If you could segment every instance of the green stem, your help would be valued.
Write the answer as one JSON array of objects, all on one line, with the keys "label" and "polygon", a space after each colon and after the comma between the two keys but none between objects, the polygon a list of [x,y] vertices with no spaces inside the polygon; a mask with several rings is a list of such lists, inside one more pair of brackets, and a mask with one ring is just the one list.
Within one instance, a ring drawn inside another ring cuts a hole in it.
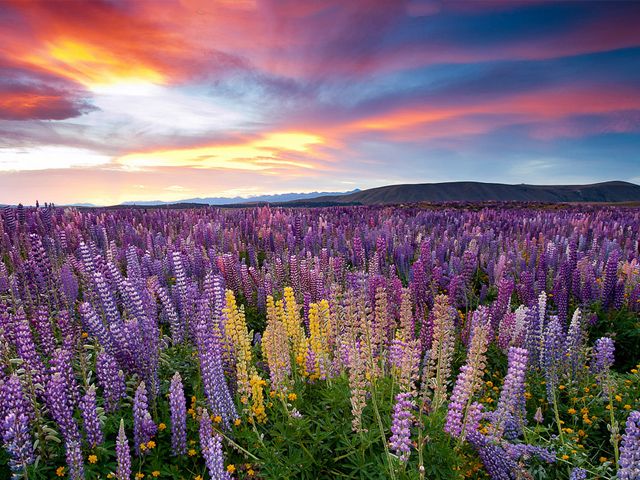
[{"label": "green stem", "polygon": [[551,390],[553,390],[553,406],[554,414],[559,433],[560,441],[561,439],[562,444],[564,444],[564,438],[563,434],[561,421],[559,415],[557,404],[555,388]]},{"label": "green stem", "polygon": [[607,375],[605,380],[606,382],[606,387],[608,391],[609,403],[610,420],[611,442],[614,448],[615,464],[617,468],[618,465],[619,457],[618,434],[618,425],[615,419],[614,413],[613,402],[613,396],[612,387],[609,375]]}]

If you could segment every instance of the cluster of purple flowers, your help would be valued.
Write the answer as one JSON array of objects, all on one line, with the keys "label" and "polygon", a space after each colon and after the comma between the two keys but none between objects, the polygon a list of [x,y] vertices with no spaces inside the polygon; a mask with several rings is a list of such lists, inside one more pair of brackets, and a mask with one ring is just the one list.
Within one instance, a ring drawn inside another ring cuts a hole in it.
[{"label": "cluster of purple flowers", "polygon": [[407,461],[409,457],[411,449],[411,428],[413,417],[413,410],[415,407],[415,402],[411,393],[406,392],[400,393],[396,396],[396,401],[392,415],[392,422],[391,429],[392,435],[389,441],[390,449],[398,455],[401,461]]},{"label": "cluster of purple flowers", "polygon": [[[65,210],[51,207],[4,209],[0,215],[0,327],[3,364],[0,369],[0,433],[16,475],[35,459],[32,440],[37,414],[54,421],[66,448],[67,465],[73,479],[83,476],[83,452],[105,442],[97,405],[111,416],[133,395],[133,448],[137,456],[158,430],[149,407],[169,381],[159,377],[160,354],[165,349],[193,348],[209,412],[220,417],[220,427],[226,434],[237,419],[234,352],[225,329],[225,287],[262,315],[267,311],[268,298],[291,286],[296,305],[302,306],[299,348],[310,333],[309,312],[323,299],[328,301],[327,324],[316,330],[322,333],[322,378],[345,372],[349,375],[354,416],[361,416],[372,380],[397,368],[403,391],[396,397],[390,446],[403,461],[409,457],[416,389],[431,399],[433,408],[449,403],[446,432],[475,446],[493,478],[499,478],[524,458],[545,453],[515,442],[524,424],[524,379],[528,369],[540,369],[546,377],[549,398],[566,371],[575,377],[584,364],[585,334],[579,309],[568,325],[570,304],[586,309],[598,301],[602,307],[640,311],[637,235],[640,213],[634,209],[577,207],[551,211],[520,206],[475,209],[449,208],[436,209],[364,207],[360,208],[292,209],[269,208],[168,210],[164,209]],[[493,341],[508,354],[509,368],[496,411],[483,413],[474,399],[483,375],[487,346]],[[169,382],[173,454],[186,454],[186,407],[183,380],[177,373]],[[207,410],[201,419],[201,446],[212,478],[224,478],[221,438],[212,432]],[[590,369],[603,383],[613,363],[614,343],[607,337],[597,340]],[[130,478],[131,456],[123,422],[116,443],[119,479]],[[461,330],[468,357],[450,392],[455,344]],[[310,372],[320,360],[309,345],[300,355]],[[488,436],[476,432],[481,417],[493,422]],[[472,300],[488,304],[465,316],[461,312]],[[631,456],[633,440],[623,441],[621,464]],[[426,358],[420,386],[419,358]],[[627,428],[626,439],[634,439],[633,425]],[[328,324],[338,317],[345,325]],[[138,387],[127,393],[127,383]]]}]

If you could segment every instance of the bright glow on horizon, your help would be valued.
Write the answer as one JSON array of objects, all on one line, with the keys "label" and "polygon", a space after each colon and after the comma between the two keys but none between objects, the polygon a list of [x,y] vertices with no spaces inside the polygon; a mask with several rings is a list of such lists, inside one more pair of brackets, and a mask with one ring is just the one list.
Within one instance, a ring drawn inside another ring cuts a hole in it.
[{"label": "bright glow on horizon", "polygon": [[119,158],[117,162],[127,168],[134,169],[142,169],[156,167],[182,167],[186,166],[201,169],[217,169],[250,170],[257,171],[284,166],[304,168],[314,168],[310,163],[285,159],[288,152],[308,152],[311,146],[321,144],[323,140],[317,136],[303,133],[291,132],[269,134],[260,139],[237,145],[217,145],[201,147],[129,154]]}]

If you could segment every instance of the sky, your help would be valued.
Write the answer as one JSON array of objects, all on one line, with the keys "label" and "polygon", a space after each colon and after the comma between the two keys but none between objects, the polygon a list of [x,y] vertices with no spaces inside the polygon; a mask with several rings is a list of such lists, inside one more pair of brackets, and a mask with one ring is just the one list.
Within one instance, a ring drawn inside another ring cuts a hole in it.
[{"label": "sky", "polygon": [[257,0],[0,0],[0,203],[35,202],[114,204],[126,201],[173,200],[206,196],[246,196],[270,193],[353,190],[391,184],[467,180],[513,183],[563,184],[618,180],[640,183],[640,2],[517,0],[438,1],[432,0],[267,1]]}]

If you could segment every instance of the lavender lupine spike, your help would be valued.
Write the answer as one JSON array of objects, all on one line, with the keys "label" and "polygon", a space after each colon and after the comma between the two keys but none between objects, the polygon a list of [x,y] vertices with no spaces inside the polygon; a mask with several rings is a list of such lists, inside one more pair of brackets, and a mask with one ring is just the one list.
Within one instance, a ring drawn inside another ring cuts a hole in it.
[{"label": "lavender lupine spike", "polygon": [[493,414],[493,419],[491,432],[494,437],[501,438],[505,430],[506,425],[509,424],[516,428],[518,433],[521,431],[525,416],[525,399],[524,395],[525,391],[525,377],[527,368],[528,350],[511,346],[508,353],[508,369],[498,403],[496,410]]},{"label": "lavender lupine spike", "polygon": [[184,340],[184,326],[172,301],[168,293],[164,287],[157,285],[156,290],[157,295],[161,303],[165,313],[169,321],[171,333],[171,338],[174,345],[182,343]]},{"label": "lavender lupine spike", "polygon": [[103,391],[103,396],[105,400],[105,411],[109,413],[118,409],[120,399],[124,397],[126,393],[126,386],[123,372],[119,370],[115,358],[105,351],[101,351],[97,357],[96,366],[97,380]]},{"label": "lavender lupine spike", "polygon": [[0,419],[4,419],[9,413],[13,412],[17,414],[24,414],[30,422],[34,419],[34,410],[31,402],[24,392],[20,379],[17,374],[13,374],[6,379],[4,383],[0,385]]},{"label": "lavender lupine spike", "polygon": [[640,478],[640,411],[632,411],[629,415],[626,422],[625,431],[622,437],[620,451],[618,478],[621,480],[636,480]]},{"label": "lavender lupine spike", "polygon": [[50,374],[60,373],[64,379],[65,382],[68,389],[69,401],[72,407],[76,406],[79,400],[80,395],[80,391],[73,368],[73,353],[71,350],[64,348],[58,348],[54,352],[50,362]]},{"label": "lavender lupine spike", "polygon": [[106,351],[113,355],[117,351],[110,333],[105,327],[101,319],[97,315],[92,306],[88,302],[84,302],[80,305],[79,310],[85,328],[89,333],[97,338],[100,344],[104,347]]},{"label": "lavender lupine spike", "polygon": [[103,443],[104,438],[100,422],[97,411],[95,386],[91,385],[81,399],[79,405],[81,411],[87,442],[92,448]]},{"label": "lavender lupine spike", "polygon": [[561,325],[557,317],[553,316],[545,329],[544,340],[544,344],[541,357],[541,367],[545,377],[548,401],[554,404],[554,399],[555,390],[558,384],[560,376],[563,370],[564,350],[565,341]]},{"label": "lavender lupine spike", "polygon": [[76,441],[80,439],[79,429],[73,415],[73,411],[68,394],[69,387],[65,379],[61,373],[54,373],[49,381],[47,389],[47,401],[51,414],[58,425],[59,430],[65,441]]},{"label": "lavender lupine spike", "polygon": [[171,381],[169,392],[169,399],[171,415],[172,451],[174,455],[183,455],[187,452],[186,437],[186,403],[181,376],[177,371]]},{"label": "lavender lupine spike", "polygon": [[587,478],[587,472],[583,469],[579,467],[576,467],[571,470],[569,480],[586,480]]},{"label": "lavender lupine spike", "polygon": [[29,425],[29,420],[24,413],[10,412],[4,419],[1,424],[2,438],[4,447],[9,454],[9,466],[12,472],[12,479],[17,480],[22,478],[26,478],[24,474],[26,468],[33,463],[35,459]]},{"label": "lavender lupine spike", "polygon": [[123,419],[121,419],[116,444],[117,467],[116,476],[117,480],[130,480],[131,476],[131,458],[129,444],[126,436]]},{"label": "lavender lupine spike", "polygon": [[610,369],[613,364],[615,359],[614,355],[615,349],[614,341],[608,337],[602,337],[596,340],[592,354],[591,369],[592,373],[596,375],[606,374]]},{"label": "lavender lupine spike", "polygon": [[203,409],[201,416],[199,433],[201,449],[210,476],[212,480],[230,480],[232,476],[224,469],[224,459],[222,450],[221,437],[217,434],[213,434],[213,430],[210,416],[207,409]]},{"label": "lavender lupine spike", "polygon": [[135,393],[133,406],[134,426],[134,446],[136,453],[139,453],[141,449],[141,445],[146,444],[155,434],[157,430],[157,427],[153,421],[148,410],[148,402],[146,386],[144,382],[141,382],[137,388]]},{"label": "lavender lupine spike", "polygon": [[33,337],[27,320],[21,307],[14,318],[13,328],[15,344],[17,353],[23,360],[25,365],[33,379],[34,383],[39,384],[44,386],[46,382],[45,367],[40,357],[37,352]]},{"label": "lavender lupine spike", "polygon": [[82,452],[79,440],[69,440],[65,443],[66,457],[67,465],[69,469],[69,476],[70,480],[84,480],[85,476]]},{"label": "lavender lupine spike", "polygon": [[448,409],[447,417],[444,429],[446,432],[457,438],[464,437],[464,433],[468,408],[470,407],[473,396],[480,386],[486,364],[486,352],[489,340],[488,335],[489,326],[488,323],[479,323],[474,328],[466,362],[461,368],[454,387]]},{"label": "lavender lupine spike", "polygon": [[224,428],[230,428],[231,423],[238,417],[224,374],[222,359],[222,351],[221,338],[218,329],[214,326],[213,332],[210,332],[202,318],[196,329],[196,339],[199,357],[202,380],[209,407],[213,410],[215,414],[222,416]]},{"label": "lavender lupine spike", "polygon": [[392,417],[392,422],[391,429],[392,435],[389,440],[389,447],[399,458],[403,462],[408,461],[411,449],[411,433],[410,429],[412,423],[413,415],[412,411],[415,406],[412,393],[407,392],[397,394]]},{"label": "lavender lupine spike", "polygon": [[567,337],[565,343],[565,354],[567,367],[567,377],[572,381],[576,381],[582,371],[585,362],[584,353],[584,345],[586,337],[581,321],[582,317],[580,309],[576,309],[573,316],[567,333]]}]

